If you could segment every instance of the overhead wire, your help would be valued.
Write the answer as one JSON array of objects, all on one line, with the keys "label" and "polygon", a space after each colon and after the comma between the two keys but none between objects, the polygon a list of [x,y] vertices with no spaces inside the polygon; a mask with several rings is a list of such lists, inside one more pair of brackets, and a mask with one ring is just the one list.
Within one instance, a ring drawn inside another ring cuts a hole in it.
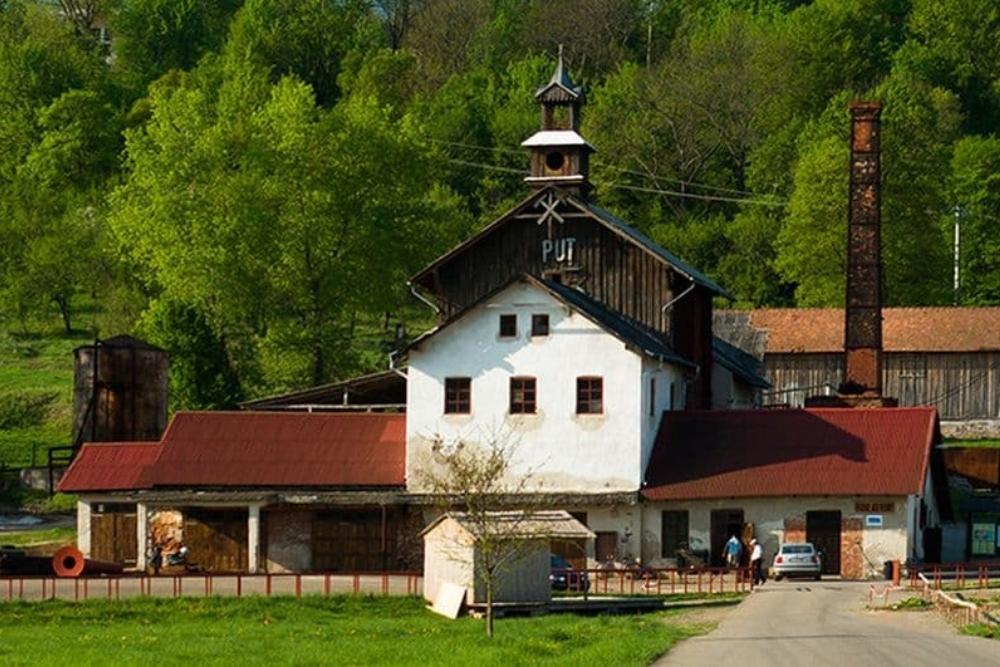
[{"label": "overhead wire", "polygon": [[[783,206],[782,202],[756,199],[730,197],[719,195],[710,195],[636,186],[619,183],[606,183],[604,187],[682,198],[713,202],[723,202],[775,207]],[[519,175],[526,176],[530,173],[520,169],[485,163],[463,160],[456,158],[444,158],[447,162],[460,165]]]},{"label": "overhead wire", "polygon": [[[741,194],[756,198],[764,195],[750,191],[706,184],[674,177],[663,176],[653,172],[630,169],[610,164],[606,168],[622,173],[635,175],[655,181],[665,181],[679,184],[686,187],[691,187],[733,194]],[[473,150],[489,152],[501,152],[511,154],[524,155],[523,149],[517,149],[501,146],[486,146],[474,144],[436,139],[424,138],[429,142],[442,145]],[[774,198],[775,204],[788,203],[784,200]]]}]

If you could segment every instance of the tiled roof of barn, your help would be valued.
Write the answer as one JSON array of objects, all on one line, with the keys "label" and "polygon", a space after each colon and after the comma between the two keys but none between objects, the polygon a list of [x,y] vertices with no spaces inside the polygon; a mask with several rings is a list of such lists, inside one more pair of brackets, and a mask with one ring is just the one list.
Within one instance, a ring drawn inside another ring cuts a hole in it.
[{"label": "tiled roof of barn", "polygon": [[98,491],[114,491],[134,489],[142,472],[154,461],[160,452],[160,444],[156,442],[118,442],[114,443],[88,443],[84,444],[69,467],[63,475],[58,485],[58,491],[74,493]]},{"label": "tiled roof of barn", "polygon": [[667,500],[783,496],[903,495],[923,493],[933,443],[939,436],[935,409],[904,408],[699,411],[665,412],[646,474],[643,496],[652,500]]},{"label": "tiled roof of barn", "polygon": [[[883,345],[886,352],[964,352],[1000,350],[1000,307],[927,307],[923,308],[883,308]],[[833,353],[842,351],[844,344],[844,310],[837,308],[761,309],[748,311],[751,325],[768,332],[766,352],[771,354],[790,353]]]},{"label": "tiled roof of barn", "polygon": [[336,486],[369,487],[390,487],[404,485],[405,451],[405,415],[380,413],[182,412],[175,415],[163,436],[161,454],[142,476],[139,483],[147,487],[206,486],[245,487]]}]

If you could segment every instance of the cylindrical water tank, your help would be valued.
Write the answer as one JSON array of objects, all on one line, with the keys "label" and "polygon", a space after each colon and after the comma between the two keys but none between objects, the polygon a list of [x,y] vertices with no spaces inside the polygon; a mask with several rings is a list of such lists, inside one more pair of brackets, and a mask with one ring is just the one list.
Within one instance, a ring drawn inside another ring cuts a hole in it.
[{"label": "cylindrical water tank", "polygon": [[168,389],[168,352],[126,334],[76,348],[75,355],[74,408],[74,442],[147,441],[158,440],[166,426]]}]

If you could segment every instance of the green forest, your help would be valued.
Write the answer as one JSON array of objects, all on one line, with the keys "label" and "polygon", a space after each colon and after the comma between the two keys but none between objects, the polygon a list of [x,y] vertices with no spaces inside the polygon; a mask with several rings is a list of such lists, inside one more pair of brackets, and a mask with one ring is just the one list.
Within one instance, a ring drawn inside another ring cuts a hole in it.
[{"label": "green forest", "polygon": [[[431,312],[409,294],[406,277],[524,197],[527,155],[518,145],[539,126],[533,92],[551,76],[560,43],[572,75],[588,91],[581,132],[597,149],[591,172],[598,200],[737,295],[730,307],[841,305],[843,299],[848,177],[849,101],[870,98],[883,102],[883,225],[886,300],[889,305],[1000,304],[1000,8],[993,0],[46,0],[0,0],[0,325],[9,337],[28,336],[43,322],[55,322],[68,340],[129,332],[171,350],[172,408],[209,408],[385,367],[388,352],[429,324]],[[953,288],[955,225],[961,230],[960,289]]]}]

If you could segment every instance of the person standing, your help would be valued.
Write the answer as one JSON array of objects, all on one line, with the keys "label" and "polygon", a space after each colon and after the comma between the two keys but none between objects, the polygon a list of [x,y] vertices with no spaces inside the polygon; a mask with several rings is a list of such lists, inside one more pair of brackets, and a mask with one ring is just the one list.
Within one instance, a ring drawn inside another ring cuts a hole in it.
[{"label": "person standing", "polygon": [[724,550],[726,563],[729,568],[739,568],[742,552],[742,543],[734,533],[726,544]]},{"label": "person standing", "polygon": [[751,551],[750,558],[751,569],[753,578],[754,586],[758,586],[763,583],[762,564],[762,560],[763,554],[761,545],[754,537],[750,542],[750,547]]}]

